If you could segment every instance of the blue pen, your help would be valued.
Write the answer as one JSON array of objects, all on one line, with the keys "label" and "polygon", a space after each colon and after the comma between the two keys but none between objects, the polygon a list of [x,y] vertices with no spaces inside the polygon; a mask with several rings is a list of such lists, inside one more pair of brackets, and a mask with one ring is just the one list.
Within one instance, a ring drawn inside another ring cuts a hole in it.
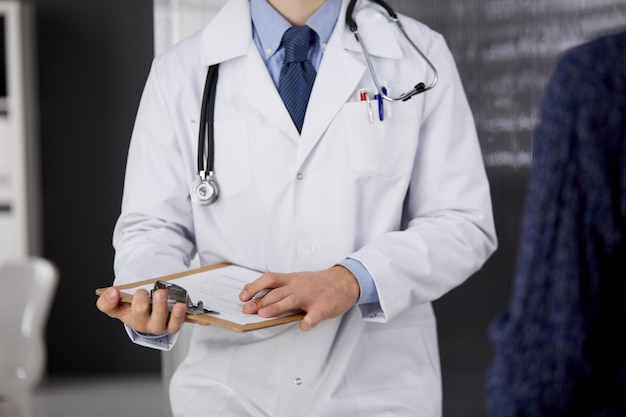
[{"label": "blue pen", "polygon": [[[388,103],[388,104],[384,109],[384,115],[387,119],[391,119],[392,117],[392,103]],[[387,91],[386,87],[382,86],[381,89],[384,95],[387,96]]]},{"label": "blue pen", "polygon": [[[384,113],[383,100],[382,95],[378,94],[376,94],[375,97],[377,99],[378,103],[379,116],[379,120],[382,121],[384,120]],[[383,86],[382,90],[384,94],[385,91],[385,88]]]},{"label": "blue pen", "polygon": [[[391,103],[390,105],[385,107],[384,112],[386,117],[389,118],[390,118],[390,109]],[[387,90],[385,86],[382,86],[381,88],[382,92],[386,97],[387,95]]]}]

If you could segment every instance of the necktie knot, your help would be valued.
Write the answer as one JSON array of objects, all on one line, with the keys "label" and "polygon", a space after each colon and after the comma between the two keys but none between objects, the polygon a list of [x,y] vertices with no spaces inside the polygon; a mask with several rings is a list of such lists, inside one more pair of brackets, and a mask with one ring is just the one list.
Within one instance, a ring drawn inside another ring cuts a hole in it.
[{"label": "necktie knot", "polygon": [[316,76],[316,72],[313,66],[308,60],[308,51],[313,39],[314,32],[307,26],[289,28],[284,34],[282,44],[285,50],[285,56],[281,70],[278,89],[280,95],[298,131],[301,133],[305,116],[309,98]]},{"label": "necktie knot", "polygon": [[285,31],[282,41],[285,51],[285,63],[303,62],[307,60],[309,48],[314,34],[312,29],[305,25],[306,26],[292,27]]}]

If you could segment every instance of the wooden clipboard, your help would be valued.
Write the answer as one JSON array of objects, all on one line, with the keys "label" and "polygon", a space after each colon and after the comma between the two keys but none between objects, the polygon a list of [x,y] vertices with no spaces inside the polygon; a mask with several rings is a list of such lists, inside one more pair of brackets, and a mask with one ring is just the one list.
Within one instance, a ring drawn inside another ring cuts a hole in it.
[{"label": "wooden clipboard", "polygon": [[[301,320],[304,316],[304,312],[296,312],[287,315],[258,322],[252,323],[240,323],[229,320],[226,320],[215,315],[206,314],[202,315],[195,315],[187,314],[185,322],[199,323],[219,326],[235,332],[246,332],[275,326]],[[159,280],[166,281],[175,281],[188,276],[227,267],[232,265],[228,263],[220,263],[179,273],[131,283],[123,285],[116,286],[120,291],[121,302],[128,303],[132,301],[133,295],[123,291],[126,290],[152,284]],[[96,289],[95,293],[99,296],[103,294],[109,287],[105,287]]]}]

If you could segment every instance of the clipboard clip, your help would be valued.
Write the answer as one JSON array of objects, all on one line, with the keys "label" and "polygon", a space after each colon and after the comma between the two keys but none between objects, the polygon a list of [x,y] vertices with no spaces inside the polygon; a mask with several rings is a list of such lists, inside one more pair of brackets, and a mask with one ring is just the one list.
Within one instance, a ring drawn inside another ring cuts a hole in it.
[{"label": "clipboard clip", "polygon": [[178,302],[185,304],[187,308],[187,314],[192,315],[201,315],[206,313],[219,314],[217,311],[211,310],[204,308],[203,301],[198,301],[197,305],[194,305],[185,289],[178,285],[167,281],[157,280],[154,285],[154,287],[150,292],[150,300],[152,300],[153,292],[160,289],[165,289],[167,292],[167,297],[168,311],[171,311],[173,306]]}]

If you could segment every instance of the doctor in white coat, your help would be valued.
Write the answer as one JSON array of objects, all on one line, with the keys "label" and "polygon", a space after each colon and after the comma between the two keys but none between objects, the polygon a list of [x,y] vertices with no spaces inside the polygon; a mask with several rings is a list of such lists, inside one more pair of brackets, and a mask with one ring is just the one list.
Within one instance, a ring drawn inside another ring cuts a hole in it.
[{"label": "doctor in white coat", "polygon": [[[230,0],[204,30],[187,38],[154,60],[142,97],[130,145],[121,215],[114,231],[116,285],[186,270],[196,254],[203,265],[226,261],[268,273],[241,290],[244,312],[270,317],[295,308],[307,312],[302,322],[241,334],[211,326],[194,326],[189,354],[173,375],[170,393],[174,416],[292,417],[441,416],[442,399],[436,325],[431,303],[462,282],[481,267],[497,247],[489,189],[473,119],[452,55],[442,37],[419,22],[400,16],[407,33],[439,72],[436,87],[407,101],[385,102],[383,118],[379,118],[375,86],[361,47],[344,22],[348,0]],[[354,15],[380,81],[396,96],[435,76],[432,70],[390,21],[382,8],[368,0],[358,0]],[[277,90],[282,30],[307,23],[318,36],[309,58],[317,71],[301,133],[297,130]],[[183,321],[184,308],[178,304],[169,315],[162,292],[157,292],[151,309],[146,292],[138,292],[131,306],[119,304],[119,292],[113,287],[98,299],[98,309],[124,322],[133,342],[169,350]],[[220,63],[215,106],[215,177],[221,190],[217,201],[208,207],[192,203],[189,189],[196,179],[199,118],[207,67]],[[263,298],[252,302],[251,295],[266,287],[274,289]],[[366,90],[372,101],[361,101],[360,91]]]}]

